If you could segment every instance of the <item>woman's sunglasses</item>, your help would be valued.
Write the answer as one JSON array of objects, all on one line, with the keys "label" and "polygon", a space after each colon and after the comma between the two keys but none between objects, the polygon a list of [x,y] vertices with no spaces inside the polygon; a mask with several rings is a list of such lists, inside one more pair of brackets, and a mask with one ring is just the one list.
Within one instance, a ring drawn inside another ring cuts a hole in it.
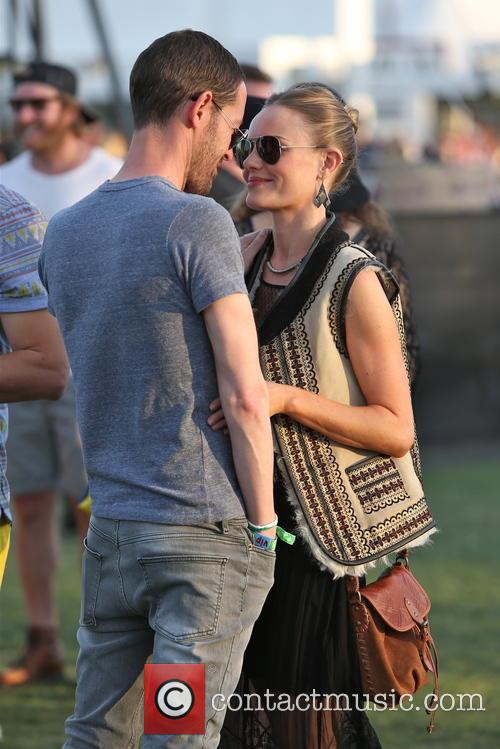
[{"label": "woman's sunglasses", "polygon": [[266,164],[273,165],[278,162],[283,152],[290,149],[301,148],[317,149],[320,148],[327,148],[327,146],[315,145],[305,145],[301,146],[283,145],[277,136],[267,135],[252,139],[248,138],[241,139],[234,145],[233,150],[234,157],[238,164],[242,170],[245,161],[250,155],[255,147],[259,156]]}]

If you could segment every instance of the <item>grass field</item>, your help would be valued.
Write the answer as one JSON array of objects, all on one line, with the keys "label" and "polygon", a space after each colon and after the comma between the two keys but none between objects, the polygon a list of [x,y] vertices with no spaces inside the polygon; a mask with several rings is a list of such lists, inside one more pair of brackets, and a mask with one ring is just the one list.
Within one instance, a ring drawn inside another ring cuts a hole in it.
[{"label": "grass field", "polygon": [[[500,651],[498,647],[498,626],[500,619],[500,587],[498,583],[498,530],[500,526],[500,462],[487,461],[440,467],[434,466],[425,471],[427,492],[441,531],[433,545],[414,554],[413,569],[431,595],[433,602],[431,622],[441,659],[440,691],[451,695],[475,693],[482,694],[484,711],[442,711],[438,714],[436,731],[430,736],[425,732],[426,718],[424,711],[371,713],[371,718],[378,731],[384,749],[421,749],[426,746],[435,749],[489,749],[500,744],[500,702],[497,685],[500,668]],[[76,653],[75,629],[79,607],[79,570],[74,537],[66,536],[62,542],[59,587],[62,635],[68,661],[67,682],[55,685],[40,685],[0,691],[0,722],[3,740],[0,749],[57,749],[63,744],[63,721],[73,708],[74,664]],[[13,556],[11,555],[0,600],[0,662],[4,663],[21,649],[24,632],[23,610]],[[418,694],[414,703],[421,706],[423,698]],[[446,698],[445,706],[451,705],[451,698]]]}]

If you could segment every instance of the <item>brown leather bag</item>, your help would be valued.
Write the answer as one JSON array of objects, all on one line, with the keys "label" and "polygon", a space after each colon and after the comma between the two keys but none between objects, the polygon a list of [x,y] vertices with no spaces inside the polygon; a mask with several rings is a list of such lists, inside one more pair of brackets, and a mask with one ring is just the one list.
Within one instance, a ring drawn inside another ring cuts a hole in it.
[{"label": "brown leather bag", "polygon": [[429,672],[433,674],[434,680],[433,698],[426,712],[432,716],[427,728],[429,733],[434,729],[435,712],[438,701],[438,659],[437,652],[429,627],[428,616],[431,606],[429,598],[409,569],[407,549],[400,553],[392,566],[386,569],[376,581],[363,587],[359,585],[359,578],[347,576],[346,581],[350,604],[351,617],[355,630],[362,681],[363,691],[372,701],[376,695],[385,695],[385,699],[389,702],[393,693],[398,698],[405,694],[413,694],[427,683]]}]

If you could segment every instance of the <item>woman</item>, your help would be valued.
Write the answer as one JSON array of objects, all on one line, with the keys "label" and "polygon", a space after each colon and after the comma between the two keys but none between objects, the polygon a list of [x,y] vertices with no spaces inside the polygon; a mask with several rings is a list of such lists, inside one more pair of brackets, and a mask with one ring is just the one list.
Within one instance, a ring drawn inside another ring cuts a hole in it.
[{"label": "woman", "polygon": [[[302,695],[361,694],[360,678],[344,580],[346,574],[363,575],[367,567],[391,551],[425,542],[434,529],[417,474],[418,464],[408,380],[403,357],[402,316],[395,281],[385,268],[364,250],[351,246],[345,233],[325,213],[329,192],[347,178],[356,160],[356,111],[342,105],[328,89],[316,84],[301,84],[270,98],[251,126],[249,136],[236,150],[248,185],[248,205],[255,210],[272,212],[273,233],[261,232],[245,241],[244,253],[249,291],[256,313],[263,370],[268,383],[276,446],[275,504],[280,526],[299,535],[294,545],[278,544],[274,585],[252,634],[243,665],[242,693]],[[364,712],[351,703],[338,710],[326,709],[324,698],[305,709],[227,713],[222,746],[284,749],[373,748],[381,746]],[[215,430],[226,426],[219,401],[214,401],[209,422]],[[374,493],[366,474],[375,475]]]}]

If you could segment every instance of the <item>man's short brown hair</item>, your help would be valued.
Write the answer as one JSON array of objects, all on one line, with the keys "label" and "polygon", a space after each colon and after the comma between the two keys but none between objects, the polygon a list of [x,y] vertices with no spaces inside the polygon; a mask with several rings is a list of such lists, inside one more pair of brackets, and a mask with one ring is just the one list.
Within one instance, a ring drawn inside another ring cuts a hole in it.
[{"label": "man's short brown hair", "polygon": [[202,32],[187,29],[170,33],[156,40],[139,55],[132,69],[130,79],[130,95],[135,127],[140,128],[150,124],[164,126],[182,102],[206,90],[212,91],[216,101],[221,107],[235,100],[237,86],[245,79],[237,60],[217,40]]}]

